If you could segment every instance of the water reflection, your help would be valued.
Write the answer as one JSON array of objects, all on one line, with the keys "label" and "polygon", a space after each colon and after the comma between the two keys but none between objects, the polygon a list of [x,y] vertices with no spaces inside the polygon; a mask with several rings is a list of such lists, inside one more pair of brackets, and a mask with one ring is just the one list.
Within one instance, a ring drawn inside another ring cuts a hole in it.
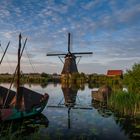
[{"label": "water reflection", "polygon": [[[109,108],[108,100],[110,99],[110,94],[98,94],[91,93],[92,90],[88,88],[88,85],[84,85],[84,90],[78,90],[80,86],[78,87],[75,85],[64,85],[56,84],[58,85],[51,84],[43,89],[45,92],[49,93],[50,97],[48,105],[49,106],[44,109],[43,113],[49,120],[49,125],[44,126],[44,123],[35,124],[32,119],[31,123],[25,122],[25,130],[24,130],[26,134],[30,133],[34,133],[36,130],[40,129],[40,125],[42,125],[45,127],[42,129],[42,135],[50,135],[50,139],[65,139],[69,140],[74,139],[83,139],[94,140],[92,139],[103,140],[101,139],[107,140],[118,139],[123,140],[136,139],[140,139],[140,119],[135,119],[128,117],[124,117],[117,115],[115,111],[112,113]],[[32,85],[31,88],[36,91],[42,91],[41,85]],[[33,127],[31,126],[35,126],[35,130]],[[37,122],[41,120],[39,119]]]},{"label": "water reflection", "polygon": [[112,115],[112,113],[109,108],[108,105],[109,99],[111,95],[111,88],[108,86],[104,86],[100,87],[97,91],[92,91],[91,94],[92,99],[91,103],[92,101],[92,106],[96,109],[97,109],[98,112],[101,116],[106,117],[110,117],[108,116]]},{"label": "water reflection", "polygon": [[74,88],[68,85],[62,85],[61,89],[62,89],[63,94],[65,102],[65,106],[69,108],[70,108],[74,107],[76,103],[76,99],[78,90],[77,88]]},{"label": "water reflection", "polygon": [[[82,107],[78,106],[77,107],[76,98],[78,98],[77,92],[78,94],[78,89],[82,89],[81,90],[85,89],[85,85],[81,85],[77,86],[76,84],[74,85],[67,84],[63,84],[62,83],[61,88],[63,95],[63,97],[58,104],[58,108],[64,107],[62,106],[65,105],[66,109],[67,107],[67,113],[68,119],[67,123],[68,121],[68,127],[70,130],[71,126],[71,113],[72,109],[91,109],[91,106],[90,108],[86,107]],[[63,103],[64,101],[64,104]]]},{"label": "water reflection", "polygon": [[121,131],[122,132],[130,138],[128,139],[134,139],[132,140],[139,139],[140,139],[140,120],[139,118],[135,118],[130,116],[125,116],[121,115],[114,111],[112,113],[111,109],[110,111],[109,100],[111,96],[111,89],[108,89],[105,93],[102,89],[104,88],[102,87],[100,87],[98,91],[92,91],[91,93],[92,101],[92,105],[98,112],[102,117],[107,118],[111,116],[113,116],[114,119],[117,125],[120,127]]},{"label": "water reflection", "polygon": [[70,130],[71,126],[71,119],[70,116],[71,118],[70,114],[71,108],[73,108],[75,106],[76,102],[76,100],[78,89],[73,87],[72,89],[71,85],[65,84],[67,85],[62,85],[61,89],[62,89],[63,94],[64,98],[64,103],[65,105],[68,109],[68,127]]},{"label": "water reflection", "polygon": [[125,117],[120,117],[122,116],[115,115],[114,118],[116,122],[116,124],[120,126],[122,132],[123,130],[127,136],[128,134],[129,138],[130,139],[135,140],[139,140],[140,138],[140,119],[136,118],[138,119],[130,117],[129,116]]}]

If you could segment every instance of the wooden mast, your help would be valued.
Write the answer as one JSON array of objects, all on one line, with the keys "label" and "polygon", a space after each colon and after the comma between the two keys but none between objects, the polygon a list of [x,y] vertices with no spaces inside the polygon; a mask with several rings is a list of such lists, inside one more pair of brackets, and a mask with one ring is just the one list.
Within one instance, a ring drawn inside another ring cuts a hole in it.
[{"label": "wooden mast", "polygon": [[21,39],[22,37],[20,33],[19,37],[19,41],[18,52],[18,59],[17,72],[17,88],[16,101],[16,108],[19,109],[21,108],[22,100],[22,93],[20,93],[20,57],[21,53],[20,55],[21,51]]}]

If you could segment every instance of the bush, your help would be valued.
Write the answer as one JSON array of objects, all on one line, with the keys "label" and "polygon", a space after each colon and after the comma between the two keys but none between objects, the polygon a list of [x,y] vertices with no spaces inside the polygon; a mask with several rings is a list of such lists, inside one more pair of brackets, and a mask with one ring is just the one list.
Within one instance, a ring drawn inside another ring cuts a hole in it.
[{"label": "bush", "polygon": [[124,76],[124,84],[127,85],[129,92],[136,93],[140,93],[140,64],[134,64],[132,68],[132,70],[127,70],[126,74]]}]

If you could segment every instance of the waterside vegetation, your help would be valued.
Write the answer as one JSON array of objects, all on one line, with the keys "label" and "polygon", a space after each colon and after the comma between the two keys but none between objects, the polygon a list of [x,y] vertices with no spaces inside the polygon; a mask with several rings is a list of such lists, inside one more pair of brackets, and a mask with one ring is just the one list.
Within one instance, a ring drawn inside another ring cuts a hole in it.
[{"label": "waterside vegetation", "polygon": [[119,90],[119,89],[111,94],[110,101],[109,103],[112,109],[116,111],[120,113],[119,114],[126,116],[130,116],[140,118],[140,64],[134,64],[132,68],[132,70],[127,70],[127,71],[124,76],[123,83],[127,88],[128,89],[127,93],[126,91]]},{"label": "waterside vegetation", "polygon": [[113,112],[117,112],[122,116],[128,116],[140,118],[140,94],[135,94],[128,92],[122,91],[118,91],[116,92],[111,94],[111,96],[109,100],[109,107],[112,108]]}]

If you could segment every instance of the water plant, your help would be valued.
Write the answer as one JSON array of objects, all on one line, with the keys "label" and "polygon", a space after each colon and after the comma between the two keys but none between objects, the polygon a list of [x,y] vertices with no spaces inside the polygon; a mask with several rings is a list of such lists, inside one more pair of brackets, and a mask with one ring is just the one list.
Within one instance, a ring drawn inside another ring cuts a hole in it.
[{"label": "water plant", "polygon": [[[21,124],[20,126],[17,126],[17,124],[11,123],[7,125],[5,124],[2,125],[4,126],[0,128],[0,140],[16,140],[14,139],[19,140],[39,140],[41,139],[50,140],[50,138],[49,134],[47,134],[43,135],[40,130],[42,130],[37,128],[41,128],[41,125],[34,125],[33,123],[31,128],[30,126],[31,131],[30,129],[29,133],[27,127],[26,129],[27,125],[25,128],[25,124]],[[27,126],[29,127],[29,125]],[[44,129],[44,126],[43,127]]]}]

